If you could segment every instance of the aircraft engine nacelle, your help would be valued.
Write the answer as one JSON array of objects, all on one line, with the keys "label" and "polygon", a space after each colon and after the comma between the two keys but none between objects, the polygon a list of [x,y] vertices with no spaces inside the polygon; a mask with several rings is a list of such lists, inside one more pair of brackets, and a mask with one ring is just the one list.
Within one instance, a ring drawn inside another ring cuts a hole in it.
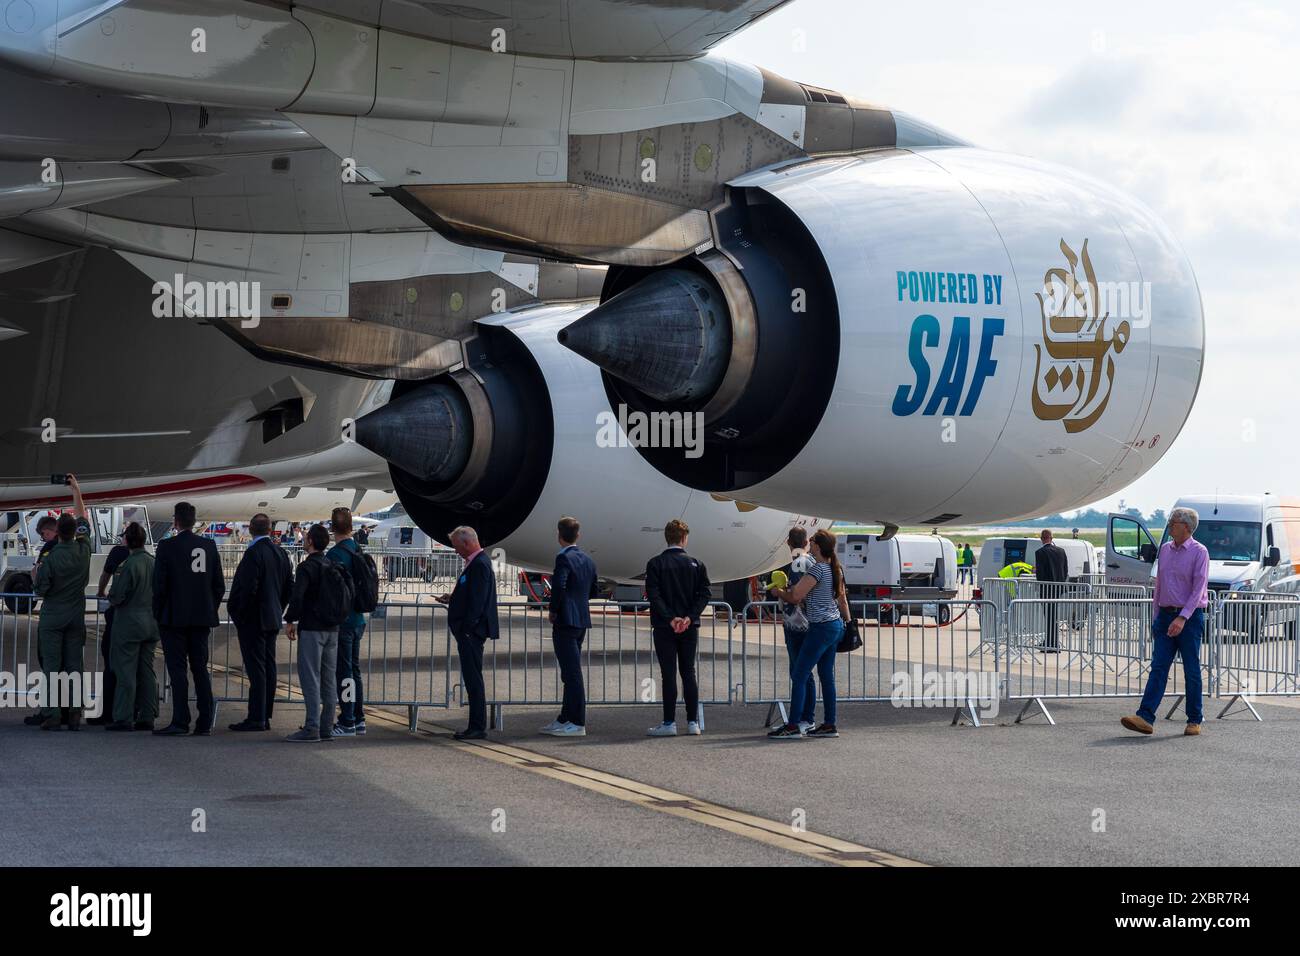
[{"label": "aircraft engine nacelle", "polygon": [[558,546],[556,523],[563,515],[575,515],[582,523],[582,546],[594,556],[602,578],[633,582],[643,574],[646,560],[664,549],[662,530],[668,519],[681,518],[691,527],[690,552],[705,562],[713,581],[734,580],[763,572],[789,561],[784,539],[791,525],[802,522],[812,530],[828,523],[740,503],[691,489],[664,477],[627,445],[614,440],[599,370],[560,346],[556,333],[592,307],[567,305],[535,308],[479,321],[477,338],[467,343],[468,367],[424,382],[396,382],[390,402],[356,421],[356,442],[388,459],[395,490],[407,512],[422,529],[445,544],[454,526],[474,526],[486,548],[503,550],[505,562],[549,571]]},{"label": "aircraft engine nacelle", "polygon": [[560,333],[561,343],[599,366],[611,406],[633,412],[695,415],[704,432],[704,453],[692,458],[662,447],[638,449],[660,472],[686,485],[774,507],[902,525],[985,522],[1068,509],[1107,496],[1145,473],[1171,445],[1192,407],[1202,371],[1204,329],[1200,295],[1190,264],[1175,239],[1151,211],[1132,198],[1058,166],[967,148],[914,151],[888,150],[750,174],[732,183],[729,205],[713,214],[718,248],[660,269],[610,269],[600,306]]}]

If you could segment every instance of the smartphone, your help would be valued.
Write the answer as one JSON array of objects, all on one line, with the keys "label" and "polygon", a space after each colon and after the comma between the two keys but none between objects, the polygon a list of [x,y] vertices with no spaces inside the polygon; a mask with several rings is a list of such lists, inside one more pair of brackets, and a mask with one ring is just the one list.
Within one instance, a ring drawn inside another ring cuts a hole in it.
[{"label": "smartphone", "polygon": [[50,477],[51,484],[56,485],[66,485],[70,484],[68,474],[52,474]]}]

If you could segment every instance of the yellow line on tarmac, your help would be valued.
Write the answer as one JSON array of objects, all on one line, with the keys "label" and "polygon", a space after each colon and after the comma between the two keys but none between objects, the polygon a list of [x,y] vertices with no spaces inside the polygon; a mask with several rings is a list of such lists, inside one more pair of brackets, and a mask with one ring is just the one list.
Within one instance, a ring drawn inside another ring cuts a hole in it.
[{"label": "yellow line on tarmac", "polygon": [[[888,852],[814,832],[796,830],[792,824],[769,819],[582,765],[536,751],[493,741],[456,741],[451,736],[452,728],[426,721],[421,732],[433,742],[502,764],[553,779],[648,809],[695,822],[770,846],[807,856],[820,862],[844,866],[877,867],[918,867],[926,864]],[[408,730],[408,720],[381,710],[372,709],[367,714],[368,719]],[[286,682],[280,681],[278,685],[288,689]],[[213,667],[228,670],[220,664]]]},{"label": "yellow line on tarmac", "polygon": [[[814,832],[796,830],[791,824],[773,820],[585,766],[547,754],[493,741],[457,741],[449,736],[451,729],[437,724],[428,724],[449,734],[423,730],[434,742],[512,767],[534,773],[645,808],[702,824],[751,840],[836,865],[878,867],[924,866],[925,864],[887,852]],[[370,711],[371,715],[380,716],[387,723],[405,727],[407,722],[392,715]]]}]

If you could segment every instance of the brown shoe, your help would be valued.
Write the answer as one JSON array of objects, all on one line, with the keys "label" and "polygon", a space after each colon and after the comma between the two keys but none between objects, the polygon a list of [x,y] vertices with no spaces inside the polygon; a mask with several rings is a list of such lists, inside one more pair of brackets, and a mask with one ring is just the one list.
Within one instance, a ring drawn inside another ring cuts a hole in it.
[{"label": "brown shoe", "polygon": [[1201,734],[1201,725],[1197,723],[1188,723],[1184,731],[1184,736],[1197,736]]},{"label": "brown shoe", "polygon": [[1122,726],[1129,730],[1148,735],[1153,734],[1153,728],[1148,722],[1139,716],[1134,715],[1132,716],[1126,716],[1121,719]]}]

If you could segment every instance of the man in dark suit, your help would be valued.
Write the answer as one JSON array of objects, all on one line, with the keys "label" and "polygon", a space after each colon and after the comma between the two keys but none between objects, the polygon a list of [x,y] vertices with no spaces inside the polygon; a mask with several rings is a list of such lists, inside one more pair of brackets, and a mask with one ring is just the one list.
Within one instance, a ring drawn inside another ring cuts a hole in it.
[{"label": "man in dark suit", "polygon": [[596,568],[591,558],[577,547],[581,526],[576,518],[563,516],[558,523],[558,539],[561,549],[557,555],[551,582],[549,605],[549,619],[553,626],[552,640],[564,688],[561,711],[557,719],[542,729],[542,733],[557,736],[585,736],[585,694],[581,661],[581,648],[591,621],[588,602],[596,596]]},{"label": "man in dark suit", "polygon": [[648,562],[646,572],[646,591],[650,606],[652,630],[656,653],[660,663],[663,683],[663,723],[649,730],[649,736],[676,736],[675,718],[677,695],[675,671],[680,670],[688,720],[687,734],[697,735],[701,733],[698,710],[698,690],[695,672],[699,619],[711,596],[707,571],[702,563],[685,552],[690,528],[682,521],[675,518],[665,526],[664,535],[668,548]]},{"label": "man in dark suit", "polygon": [[448,605],[448,625],[457,643],[461,666],[463,687],[469,699],[470,714],[468,728],[453,735],[458,740],[485,739],[487,726],[485,689],[483,675],[483,654],[486,640],[499,638],[499,627],[495,575],[489,558],[480,545],[476,530],[462,525],[450,533],[450,544],[466,563],[450,596],[440,594],[436,600]]},{"label": "man in dark suit", "polygon": [[218,611],[225,592],[225,584],[218,552],[214,542],[193,532],[197,512],[191,503],[179,502],[174,509],[174,535],[161,541],[156,548],[153,585],[153,613],[158,622],[173,699],[173,718],[167,727],[154,731],[155,735],[180,736],[188,734],[190,721],[188,669],[194,680],[198,714],[194,735],[211,735],[214,716],[214,704],[208,665],[210,628],[219,625]]},{"label": "man in dark suit", "polygon": [[248,715],[243,721],[229,725],[233,732],[269,731],[277,683],[276,643],[285,610],[292,592],[292,570],[289,558],[271,536],[271,522],[268,515],[260,512],[251,518],[248,529],[252,539],[237,567],[227,602],[229,615],[236,627],[249,688]]},{"label": "man in dark suit", "polygon": [[1065,596],[1064,584],[1068,581],[1068,560],[1064,550],[1052,542],[1053,536],[1051,530],[1042,530],[1040,538],[1041,544],[1034,556],[1035,577],[1040,582],[1047,582],[1039,586],[1040,597],[1050,600],[1045,607],[1046,631],[1043,649],[1044,653],[1058,653],[1058,607],[1055,601]]}]

